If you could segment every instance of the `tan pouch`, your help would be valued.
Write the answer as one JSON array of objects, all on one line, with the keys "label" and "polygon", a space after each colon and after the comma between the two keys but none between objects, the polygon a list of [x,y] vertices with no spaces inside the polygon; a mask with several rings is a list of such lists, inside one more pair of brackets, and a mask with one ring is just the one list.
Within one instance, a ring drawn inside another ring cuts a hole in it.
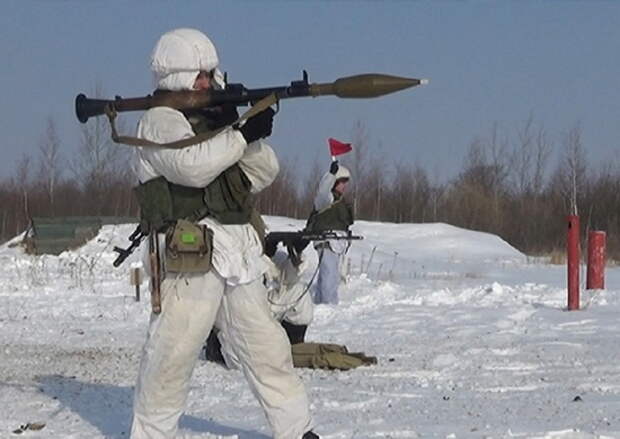
[{"label": "tan pouch", "polygon": [[197,224],[181,219],[177,221],[175,226],[170,228],[166,234],[166,259],[165,266],[166,272],[179,273],[207,273],[211,268],[211,263],[213,243],[213,231],[205,225]]}]

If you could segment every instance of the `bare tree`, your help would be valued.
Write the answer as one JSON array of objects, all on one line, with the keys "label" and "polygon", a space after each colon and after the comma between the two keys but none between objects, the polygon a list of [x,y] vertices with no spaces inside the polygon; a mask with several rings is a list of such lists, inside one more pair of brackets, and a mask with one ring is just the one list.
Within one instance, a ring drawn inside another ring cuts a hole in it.
[{"label": "bare tree", "polygon": [[18,163],[15,176],[16,186],[20,188],[22,204],[21,209],[21,215],[18,209],[15,210],[15,233],[16,235],[25,228],[30,218],[31,218],[30,211],[29,197],[31,189],[31,163],[32,161],[30,155],[24,153]]},{"label": "bare tree", "polygon": [[397,222],[406,222],[411,221],[411,214],[414,207],[413,194],[412,189],[414,186],[412,171],[411,166],[401,160],[394,162],[395,174],[391,190],[393,195],[392,200],[393,205],[392,207],[393,215],[392,219]]},{"label": "bare tree", "polygon": [[512,178],[512,184],[517,190],[517,194],[540,194],[543,187],[547,163],[552,148],[543,125],[536,126],[531,114],[524,122],[522,126],[517,129],[517,143],[514,145],[512,154],[509,155],[511,164],[509,168]]},{"label": "bare tree", "polygon": [[[108,201],[112,202],[114,187],[115,180],[123,180],[123,174],[127,173],[126,165],[128,161],[129,151],[127,147],[115,144],[111,139],[109,123],[106,118],[90,118],[88,123],[80,126],[81,140],[74,159],[71,164],[71,168],[76,180],[81,182],[84,192],[89,193],[89,210],[94,213],[99,214],[102,210],[104,204]],[[96,98],[101,98],[103,94],[101,85],[96,85],[92,94]],[[123,123],[116,123],[120,132],[124,130]]]},{"label": "bare tree", "polygon": [[373,166],[367,173],[365,180],[367,188],[364,192],[358,199],[362,208],[359,214],[376,221],[383,220],[383,202],[386,183],[386,167],[383,159],[383,155],[379,154],[379,156],[373,160]]},{"label": "bare tree", "polygon": [[428,219],[428,211],[432,201],[432,188],[426,171],[421,167],[417,165],[415,166],[402,160],[395,162],[395,174],[392,185],[389,189],[391,194],[387,194],[392,205],[390,210],[393,212],[389,219],[398,222],[426,222]]},{"label": "bare tree", "polygon": [[272,184],[267,187],[257,196],[256,207],[262,214],[271,215],[279,215],[296,217],[299,207],[297,192],[297,187],[294,175],[294,170],[298,168],[295,164],[295,160],[291,161],[280,161],[280,169],[278,175]]},{"label": "bare tree", "polygon": [[535,144],[535,160],[532,181],[532,190],[535,195],[540,195],[543,190],[547,168],[548,160],[553,149],[552,143],[548,139],[547,134],[543,126],[540,126],[536,135]]},{"label": "bare tree", "polygon": [[509,143],[507,139],[499,133],[499,124],[497,122],[492,125],[491,135],[487,147],[490,154],[490,159],[492,179],[493,204],[495,216],[499,219],[500,215],[499,210],[500,208],[499,203],[502,192],[506,190],[506,184],[509,173],[509,166],[511,159],[509,152]]},{"label": "bare tree", "polygon": [[563,191],[569,206],[572,214],[578,215],[578,196],[581,190],[585,190],[587,166],[581,138],[581,129],[579,125],[575,125],[566,135],[563,143],[565,152],[563,164],[564,171],[564,180]]},{"label": "bare tree", "polygon": [[348,164],[350,159],[346,158],[345,163],[352,169],[353,203],[353,209],[355,217],[358,217],[360,200],[367,188],[366,186],[368,173],[368,159],[367,154],[369,137],[365,125],[358,119],[354,125],[352,137],[352,144],[353,148],[352,155],[352,164]]},{"label": "bare tree", "polygon": [[512,158],[512,165],[510,168],[513,175],[513,185],[517,190],[518,194],[523,194],[530,191],[532,183],[532,171],[535,139],[534,138],[533,117],[530,113],[530,115],[523,124],[523,126],[517,130],[517,143],[514,147]]},{"label": "bare tree", "polygon": [[321,177],[327,171],[319,162],[316,156],[304,180],[303,181],[299,196],[300,209],[299,210],[301,218],[308,218],[313,209],[313,204]]},{"label": "bare tree", "polygon": [[55,122],[50,116],[47,120],[45,132],[39,147],[40,156],[39,161],[39,178],[43,184],[44,188],[50,208],[50,214],[54,216],[55,195],[56,187],[61,175],[60,141],[57,132]]}]

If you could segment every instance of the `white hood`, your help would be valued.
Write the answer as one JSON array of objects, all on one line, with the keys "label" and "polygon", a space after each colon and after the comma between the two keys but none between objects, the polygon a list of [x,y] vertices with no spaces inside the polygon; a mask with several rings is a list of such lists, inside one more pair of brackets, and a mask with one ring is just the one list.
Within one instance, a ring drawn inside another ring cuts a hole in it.
[{"label": "white hood", "polygon": [[[151,70],[153,71],[156,88],[168,90],[189,90],[193,88],[194,82],[200,71],[210,71],[217,68],[219,61],[215,47],[209,38],[203,33],[195,29],[185,28],[179,28],[166,33],[159,39],[152,53],[151,60]],[[223,82],[221,72],[216,69],[215,76],[216,81],[221,86]]]},{"label": "white hood", "polygon": [[343,178],[351,179],[351,174],[349,170],[345,167],[340,165],[335,175],[335,179],[337,180]]}]

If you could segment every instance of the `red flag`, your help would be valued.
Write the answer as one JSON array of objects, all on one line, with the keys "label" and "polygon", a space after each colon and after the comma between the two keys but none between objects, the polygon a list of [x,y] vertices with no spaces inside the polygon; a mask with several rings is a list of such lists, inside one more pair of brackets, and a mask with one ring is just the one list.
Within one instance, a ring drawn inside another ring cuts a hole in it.
[{"label": "red flag", "polygon": [[344,143],[330,137],[328,140],[331,156],[337,156],[346,153],[352,150],[352,145],[349,143]]}]

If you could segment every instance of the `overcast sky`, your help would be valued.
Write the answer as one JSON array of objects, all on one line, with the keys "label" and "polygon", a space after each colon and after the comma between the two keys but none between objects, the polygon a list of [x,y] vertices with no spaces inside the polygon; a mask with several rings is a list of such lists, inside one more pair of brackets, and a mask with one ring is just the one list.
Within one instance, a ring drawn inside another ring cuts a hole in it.
[{"label": "overcast sky", "polygon": [[579,123],[590,163],[610,161],[620,148],[620,1],[479,1],[223,1],[3,0],[0,18],[0,39],[2,94],[0,113],[1,177],[10,176],[23,152],[36,156],[49,117],[55,121],[63,146],[66,159],[79,142],[79,125],[74,114],[74,97],[81,92],[89,94],[99,82],[107,96],[136,97],[152,92],[152,82],[147,61],[159,35],[176,27],[196,27],[210,36],[218,48],[222,69],[228,72],[229,82],[241,82],[250,88],[283,85],[300,78],[302,69],[308,70],[311,82],[328,82],[342,76],[371,72],[430,79],[430,84],[374,100],[342,100],[332,97],[283,101],[276,119],[271,143],[283,159],[298,159],[299,167],[318,159],[328,165],[327,137],[350,141],[356,120],[365,126],[369,136],[369,149],[389,164],[415,160],[439,177],[451,177],[460,166],[467,147],[475,137],[487,135],[495,122],[509,134],[531,115],[545,128],[557,147],[564,133]]}]

